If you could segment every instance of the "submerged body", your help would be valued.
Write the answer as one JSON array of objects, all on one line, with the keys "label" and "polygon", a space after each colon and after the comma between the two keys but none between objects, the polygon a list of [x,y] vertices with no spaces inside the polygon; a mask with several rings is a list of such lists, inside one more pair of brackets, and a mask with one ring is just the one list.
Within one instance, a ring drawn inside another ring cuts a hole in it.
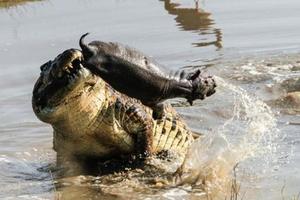
[{"label": "submerged body", "polygon": [[94,75],[84,68],[81,64],[83,57],[79,50],[70,49],[59,55],[56,59],[45,64],[41,68],[41,74],[34,87],[32,100],[33,110],[39,119],[51,125],[54,131],[54,148],[57,152],[57,158],[58,164],[69,165],[74,169],[80,170],[88,158],[106,159],[110,159],[124,155],[140,154],[144,155],[152,154],[156,154],[163,151],[172,151],[183,157],[190,145],[194,140],[193,134],[171,106],[164,106],[165,118],[156,121],[152,117],[152,110],[145,106],[139,101],[129,97],[116,91],[99,77]]},{"label": "submerged body", "polygon": [[86,45],[83,40],[87,33],[80,38],[80,44],[84,58],[83,66],[89,69],[93,73],[99,76],[112,86],[116,90],[129,96],[140,100],[145,105],[151,107],[154,111],[154,118],[161,118],[162,114],[163,106],[162,102],[167,99],[178,97],[186,98],[190,104],[197,99],[202,99],[215,93],[215,89],[216,85],[214,80],[211,76],[205,77],[200,75],[200,69],[186,75],[183,70],[180,77],[169,77],[161,71],[159,65],[141,52],[117,43],[107,43],[99,41],[94,41]]}]

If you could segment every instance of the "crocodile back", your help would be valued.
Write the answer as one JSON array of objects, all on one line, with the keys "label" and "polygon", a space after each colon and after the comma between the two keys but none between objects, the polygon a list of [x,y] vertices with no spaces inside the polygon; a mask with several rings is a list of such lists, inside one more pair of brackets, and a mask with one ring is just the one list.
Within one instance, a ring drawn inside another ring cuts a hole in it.
[{"label": "crocodile back", "polygon": [[177,113],[170,105],[167,105],[165,109],[166,109],[165,114],[166,115],[163,119],[159,120],[154,120],[153,131],[153,148],[154,152],[160,152],[166,150],[172,150],[177,152],[184,153],[188,150],[187,149],[194,140],[193,134],[189,129],[183,120]]}]

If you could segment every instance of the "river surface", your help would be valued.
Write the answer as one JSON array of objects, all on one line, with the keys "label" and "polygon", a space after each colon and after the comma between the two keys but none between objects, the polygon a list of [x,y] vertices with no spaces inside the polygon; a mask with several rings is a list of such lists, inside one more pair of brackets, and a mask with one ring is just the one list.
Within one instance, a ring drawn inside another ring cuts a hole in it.
[{"label": "river surface", "polygon": [[[8,8],[0,8],[0,145],[0,199],[230,199],[230,193],[237,186],[239,195],[238,199],[299,199],[300,185],[300,100],[285,96],[290,93],[300,92],[300,0],[255,0],[251,1],[231,0],[204,0],[197,2],[190,0],[166,1],[160,0],[48,0],[32,2]],[[170,70],[177,70],[181,68],[200,68],[205,73],[215,75],[218,85],[217,93],[203,101],[197,101],[193,107],[187,107],[181,99],[171,101],[193,130],[203,133],[204,137],[193,145],[183,166],[184,174],[182,178],[184,183],[179,186],[163,187],[147,184],[145,172],[136,171],[104,177],[79,176],[56,181],[51,168],[55,162],[55,153],[52,149],[52,131],[50,126],[39,121],[35,116],[31,107],[31,94],[34,83],[39,75],[39,66],[68,48],[78,48],[78,39],[84,32],[91,32],[87,40],[117,41],[136,48],[151,56]]]}]

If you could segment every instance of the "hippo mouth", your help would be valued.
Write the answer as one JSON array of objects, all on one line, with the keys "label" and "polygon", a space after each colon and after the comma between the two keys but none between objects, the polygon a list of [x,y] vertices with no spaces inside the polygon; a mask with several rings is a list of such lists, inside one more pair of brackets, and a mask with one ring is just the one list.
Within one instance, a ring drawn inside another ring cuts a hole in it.
[{"label": "hippo mouth", "polygon": [[32,102],[35,112],[39,112],[46,108],[52,108],[60,104],[64,99],[80,81],[81,78],[85,78],[90,74],[89,71],[82,66],[83,57],[81,51],[74,49],[70,49],[65,51],[61,54],[56,57],[53,61],[49,61],[40,67],[41,71],[40,76],[35,85],[33,91],[33,95]]}]

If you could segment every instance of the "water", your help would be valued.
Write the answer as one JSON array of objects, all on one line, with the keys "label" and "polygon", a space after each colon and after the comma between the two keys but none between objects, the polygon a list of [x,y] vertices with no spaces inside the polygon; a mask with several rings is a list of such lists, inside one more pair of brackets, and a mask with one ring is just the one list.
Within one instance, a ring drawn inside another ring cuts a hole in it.
[{"label": "water", "polygon": [[[240,195],[245,195],[244,199],[291,199],[300,193],[299,156],[300,149],[299,142],[300,105],[295,101],[279,101],[289,92],[300,91],[299,77],[300,73],[300,45],[299,2],[295,0],[281,1],[268,0],[262,1],[215,0],[199,1],[197,5],[193,0],[167,1],[150,0],[146,1],[132,0],[98,1],[94,0],[53,0],[32,2],[15,7],[0,9],[0,59],[0,119],[1,123],[0,128],[0,199],[72,199],[79,198],[126,199],[130,198],[141,199],[207,199],[207,193],[214,199],[222,199],[230,193],[233,174],[232,169],[237,163],[236,176],[241,188]],[[207,73],[216,75],[219,87],[216,94],[204,101],[197,101],[193,107],[185,107],[180,100],[172,101],[192,129],[205,135],[194,144],[182,170],[183,174],[181,185],[177,187],[168,175],[161,175],[160,180],[149,172],[135,171],[103,177],[94,177],[82,176],[56,180],[51,170],[55,162],[55,154],[52,149],[52,137],[51,128],[37,120],[31,109],[31,94],[33,85],[39,74],[39,66],[67,48],[78,47],[78,39],[84,32],[92,32],[87,40],[100,39],[106,41],[117,41],[137,48],[151,56],[171,70],[175,70],[181,67],[191,68],[200,67]],[[161,186],[167,181],[172,187]]]}]

